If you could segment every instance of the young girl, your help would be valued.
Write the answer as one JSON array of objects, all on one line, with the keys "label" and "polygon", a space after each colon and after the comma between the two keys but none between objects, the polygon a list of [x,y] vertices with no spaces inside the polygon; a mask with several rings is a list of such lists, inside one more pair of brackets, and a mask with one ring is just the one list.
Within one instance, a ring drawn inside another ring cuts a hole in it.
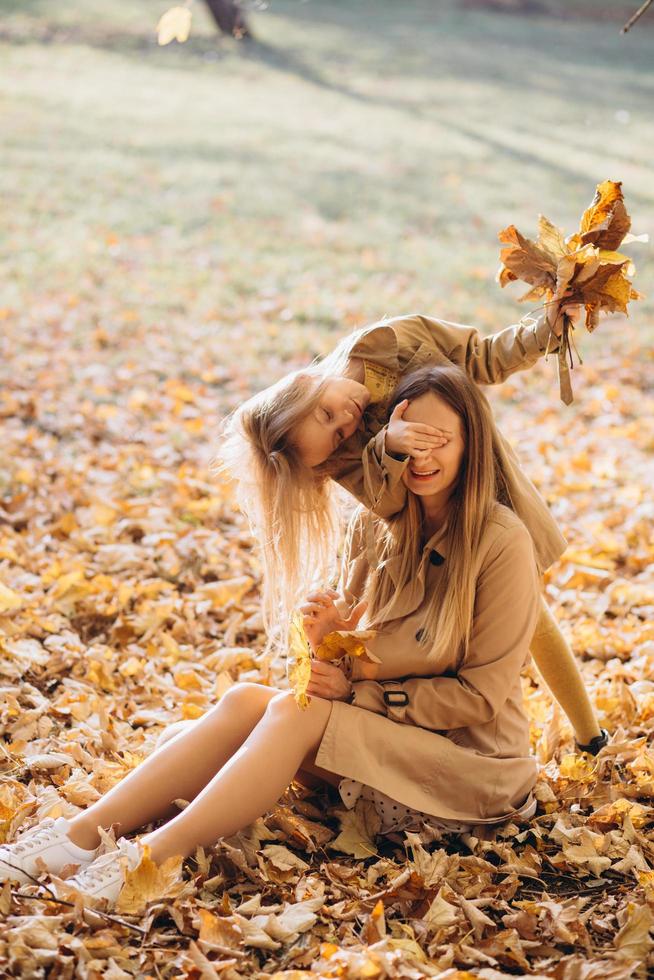
[{"label": "young girl", "polygon": [[[343,621],[344,609],[354,606],[348,624],[360,618],[364,602],[377,636],[369,640],[366,661],[345,658],[347,666],[313,660],[309,706],[301,711],[292,694],[251,683],[236,683],[203,718],[186,725],[95,804],[71,819],[46,820],[15,843],[0,848],[0,876],[24,881],[38,871],[37,858],[55,875],[72,862],[86,867],[68,882],[89,896],[116,900],[128,870],[137,867],[147,843],[157,864],[174,855],[185,856],[247,826],[273,806],[294,777],[308,781],[318,778],[338,788],[348,807],[361,795],[372,800],[380,815],[381,832],[411,828],[430,835],[532,815],[536,763],[529,753],[528,725],[522,707],[520,675],[539,610],[539,585],[531,536],[514,512],[497,501],[507,482],[495,451],[492,417],[482,395],[460,370],[452,367],[421,370],[401,384],[396,400],[410,400],[406,416],[413,425],[435,424],[451,433],[446,444],[411,462],[401,477],[407,492],[406,507],[387,524],[360,508],[351,522],[341,572],[342,603],[338,606],[327,592],[311,595],[305,606],[306,629],[313,646]],[[99,842],[98,827],[117,827],[123,835],[166,814],[177,797],[192,801],[179,815],[138,841],[119,840],[117,849],[93,859]],[[370,568],[365,541],[369,523],[382,563]]]},{"label": "young girl", "polygon": [[[399,379],[420,366],[457,364],[478,384],[498,384],[516,371],[532,366],[546,351],[558,349],[564,313],[575,319],[579,308],[558,300],[533,323],[515,325],[486,338],[473,328],[420,315],[410,315],[372,325],[346,337],[328,357],[288,376],[244,403],[228,420],[220,464],[237,482],[239,503],[249,518],[262,555],[264,618],[270,636],[281,636],[310,568],[318,580],[328,581],[339,532],[333,481],[337,481],[377,515],[388,517],[402,509],[406,493],[402,478],[410,459],[420,461],[430,449],[446,445],[450,433],[431,424],[411,422],[405,414],[406,404],[400,402],[388,419],[387,399]],[[544,680],[572,723],[580,749],[596,754],[609,738],[599,727],[573,654],[543,599],[530,651]],[[495,449],[505,474],[507,501],[531,533],[541,574],[562,555],[566,543],[540,494],[522,471],[510,445],[500,435]],[[371,564],[376,559],[369,541]]]}]

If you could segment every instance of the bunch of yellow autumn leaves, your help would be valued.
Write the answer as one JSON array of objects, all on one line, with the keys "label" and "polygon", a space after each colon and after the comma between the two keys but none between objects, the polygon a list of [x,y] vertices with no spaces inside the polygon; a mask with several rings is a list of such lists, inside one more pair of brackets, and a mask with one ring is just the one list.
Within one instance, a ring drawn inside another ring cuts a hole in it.
[{"label": "bunch of yellow autumn leaves", "polygon": [[[624,203],[620,182],[607,180],[597,186],[593,201],[582,215],[579,231],[567,237],[542,214],[539,218],[539,233],[536,242],[524,237],[513,224],[499,232],[499,239],[506,246],[500,252],[501,266],[497,277],[502,288],[512,281],[523,280],[533,287],[521,297],[521,301],[545,300],[546,304],[557,299],[585,306],[585,327],[592,332],[598,325],[600,311],[628,313],[628,301],[643,298],[632,286],[631,278],[635,271],[631,258],[616,250],[625,243],[648,241],[648,235],[630,235],[631,220]],[[573,401],[568,365],[572,366],[571,337],[572,323],[566,316],[558,356],[561,398],[567,405]]]}]

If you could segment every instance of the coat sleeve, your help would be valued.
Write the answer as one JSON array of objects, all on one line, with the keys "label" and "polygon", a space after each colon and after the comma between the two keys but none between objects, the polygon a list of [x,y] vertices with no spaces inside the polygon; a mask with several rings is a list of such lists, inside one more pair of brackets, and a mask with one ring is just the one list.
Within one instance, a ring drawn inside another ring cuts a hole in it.
[{"label": "coat sleeve", "polygon": [[490,549],[478,578],[472,630],[467,655],[456,676],[416,677],[387,683],[387,689],[406,692],[408,703],[405,707],[388,706],[383,699],[384,685],[370,680],[355,682],[355,704],[402,722],[437,731],[442,731],[486,723],[496,716],[513,687],[527,658],[540,604],[539,587],[531,539],[524,526],[516,524],[504,529]]},{"label": "coat sleeve", "polygon": [[531,323],[527,324],[520,322],[488,336],[484,336],[474,327],[438,320],[422,315],[418,317],[432,342],[450,361],[465,370],[476,383],[488,385],[501,383],[513,373],[531,367],[548,351],[552,353],[558,351],[559,341],[553,333],[544,313]]},{"label": "coat sleeve", "polygon": [[402,480],[402,476],[408,464],[409,456],[400,457],[391,455],[386,451],[385,444],[387,426],[385,426],[365,444],[362,440],[352,440],[351,445],[339,458],[332,472],[331,476],[368,509],[380,517],[387,519],[403,509],[406,499],[406,488]]},{"label": "coat sleeve", "polygon": [[[476,328],[420,315],[414,315],[401,320],[405,339],[413,349],[422,342],[433,347],[440,355],[465,370],[474,381],[480,384],[498,384],[517,371],[529,368],[548,351],[557,352],[559,344],[543,314],[530,324],[518,323],[489,336],[484,336]],[[401,479],[410,457],[398,458],[390,455],[385,448],[386,425],[367,444],[360,439],[353,439],[340,455],[330,475],[358,500],[379,517],[388,519],[402,510],[406,500],[406,489]]]}]

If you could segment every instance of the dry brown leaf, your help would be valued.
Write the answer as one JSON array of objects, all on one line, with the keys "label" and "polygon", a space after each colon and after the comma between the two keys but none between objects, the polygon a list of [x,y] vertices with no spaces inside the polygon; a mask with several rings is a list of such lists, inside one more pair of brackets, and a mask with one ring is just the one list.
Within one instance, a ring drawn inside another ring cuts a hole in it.
[{"label": "dry brown leaf", "polygon": [[342,811],[338,814],[341,827],[339,835],[329,843],[328,847],[351,855],[356,858],[365,858],[376,854],[377,850],[373,841],[374,836],[378,833],[381,823],[381,819],[374,806],[370,801],[359,799],[353,809]]},{"label": "dry brown leaf", "polygon": [[182,857],[172,856],[158,866],[151,858],[149,846],[145,845],[143,858],[136,869],[126,871],[124,885],[117,900],[116,907],[117,912],[134,914],[142,911],[149,902],[177,895],[184,886],[181,877]]},{"label": "dry brown leaf", "polygon": [[650,932],[654,926],[654,916],[649,906],[631,906],[628,911],[628,919],[615,937],[615,944],[621,955],[637,962],[643,962],[654,945]]}]

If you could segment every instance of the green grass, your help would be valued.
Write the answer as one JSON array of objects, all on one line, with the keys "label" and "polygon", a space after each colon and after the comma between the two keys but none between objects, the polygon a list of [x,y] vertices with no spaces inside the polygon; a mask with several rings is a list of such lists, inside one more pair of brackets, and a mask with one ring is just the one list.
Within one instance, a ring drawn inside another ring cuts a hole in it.
[{"label": "green grass", "polygon": [[[651,160],[654,149],[654,30],[647,18],[625,38],[606,20],[517,17],[470,9],[454,2],[309,2],[274,0],[267,11],[250,15],[258,43],[246,46],[217,36],[198,0],[190,42],[159,49],[152,32],[168,0],[26,2],[0,2],[0,97],[4,148],[0,180],[5,201],[0,307],[23,318],[26,338],[43,323],[44,302],[79,309],[74,328],[81,344],[91,323],[129,338],[134,324],[165,330],[173,345],[214,362],[237,360],[244,345],[260,352],[252,384],[279,372],[289,357],[324,349],[329,337],[372,319],[417,309],[491,329],[517,318],[525,310],[493,282],[498,258],[497,230],[511,222],[532,234],[539,210],[570,232],[600,179],[621,179],[636,232],[653,229],[654,203]],[[633,246],[640,288],[651,294],[652,246]],[[631,314],[638,330],[648,330],[654,302],[649,298]]]}]

